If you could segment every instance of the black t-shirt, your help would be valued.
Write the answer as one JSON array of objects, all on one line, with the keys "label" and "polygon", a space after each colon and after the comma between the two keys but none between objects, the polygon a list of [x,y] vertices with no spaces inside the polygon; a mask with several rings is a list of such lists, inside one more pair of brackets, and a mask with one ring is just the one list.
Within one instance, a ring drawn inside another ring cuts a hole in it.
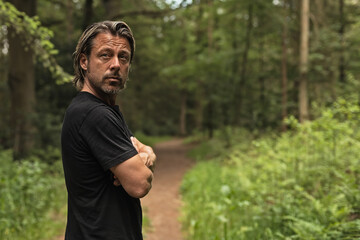
[{"label": "black t-shirt", "polygon": [[65,240],[138,240],[142,239],[141,227],[142,223],[142,213],[139,199],[131,197],[121,186],[116,188],[113,184],[114,178],[109,169],[129,159],[138,153],[133,146],[130,139],[132,135],[123,118],[118,106],[110,106],[88,92],[80,92],[72,101],[66,112],[63,124],[61,138],[63,165],[68,193],[68,215]]}]

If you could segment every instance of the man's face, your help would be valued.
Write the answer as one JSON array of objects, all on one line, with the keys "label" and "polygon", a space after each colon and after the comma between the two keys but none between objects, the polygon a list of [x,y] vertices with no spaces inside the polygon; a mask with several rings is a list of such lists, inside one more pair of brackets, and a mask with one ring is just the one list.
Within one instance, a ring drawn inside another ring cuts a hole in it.
[{"label": "man's face", "polygon": [[126,38],[115,36],[109,33],[100,33],[94,38],[90,56],[88,59],[85,55],[81,55],[80,62],[81,67],[86,71],[85,78],[85,84],[89,84],[89,87],[101,94],[115,95],[124,88],[127,80],[130,66],[131,49],[128,41]]}]

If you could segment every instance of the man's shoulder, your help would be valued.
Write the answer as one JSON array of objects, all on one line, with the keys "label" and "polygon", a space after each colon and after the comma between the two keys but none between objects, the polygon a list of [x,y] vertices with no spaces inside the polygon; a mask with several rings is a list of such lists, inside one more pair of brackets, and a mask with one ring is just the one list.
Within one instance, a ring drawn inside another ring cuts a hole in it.
[{"label": "man's shoulder", "polygon": [[119,109],[108,105],[90,93],[84,92],[80,92],[73,100],[66,111],[63,124],[64,122],[63,128],[67,126],[68,127],[73,125],[78,126],[77,129],[81,129],[84,125],[88,128],[98,128],[114,126],[122,128],[127,127],[125,122]]},{"label": "man's shoulder", "polygon": [[104,111],[108,108],[106,104],[100,100],[90,93],[86,92],[79,92],[77,96],[76,95],[65,112],[68,114],[74,114],[78,115],[82,113],[86,113],[86,114],[93,111],[93,110],[100,111]]},{"label": "man's shoulder", "polygon": [[106,105],[106,104],[92,94],[87,92],[79,92],[73,99],[69,106],[69,108],[73,107],[86,108],[86,106],[93,106],[102,105]]},{"label": "man's shoulder", "polygon": [[100,100],[98,99],[90,93],[84,92],[79,92],[73,99],[66,111],[65,114],[64,122],[73,123],[77,122],[81,124],[89,115],[98,115],[102,116],[108,112],[109,111],[107,105]]}]

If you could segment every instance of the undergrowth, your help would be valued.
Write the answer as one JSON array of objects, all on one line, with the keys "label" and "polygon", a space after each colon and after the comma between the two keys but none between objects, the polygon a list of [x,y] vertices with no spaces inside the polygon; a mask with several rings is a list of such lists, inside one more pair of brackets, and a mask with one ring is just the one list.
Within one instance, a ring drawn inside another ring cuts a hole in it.
[{"label": "undergrowth", "polygon": [[139,141],[146,145],[153,147],[158,143],[170,140],[173,137],[167,136],[149,136],[141,132],[136,132],[134,135]]},{"label": "undergrowth", "polygon": [[360,110],[358,105],[339,100],[333,107],[323,111],[320,117],[311,122],[300,124],[293,118],[288,119],[288,123],[292,130],[282,134],[267,134],[261,137],[257,137],[243,130],[234,130],[230,142],[224,139],[222,131],[212,140],[204,142],[190,154],[200,162],[186,176],[182,184],[182,191],[184,203],[182,214],[182,221],[189,240],[196,240],[287,239],[317,240],[338,239],[360,239],[360,131],[359,125]]},{"label": "undergrowth", "polygon": [[15,239],[20,240],[48,239],[57,234],[59,230],[63,228],[63,222],[58,221],[57,215],[62,214],[58,211],[66,204],[66,190],[64,186],[60,156],[59,151],[57,155],[59,157],[56,162],[49,164],[35,156],[21,161],[13,162],[11,151],[0,151],[0,158],[0,239],[7,240],[11,240]]}]

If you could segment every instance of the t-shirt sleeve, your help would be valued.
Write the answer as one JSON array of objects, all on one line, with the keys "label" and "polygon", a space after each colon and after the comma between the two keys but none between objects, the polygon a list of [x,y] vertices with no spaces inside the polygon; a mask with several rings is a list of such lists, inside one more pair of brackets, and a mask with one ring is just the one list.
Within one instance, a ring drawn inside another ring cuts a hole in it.
[{"label": "t-shirt sleeve", "polygon": [[107,170],[125,161],[138,154],[131,141],[126,124],[116,116],[116,114],[109,109],[99,106],[101,107],[95,107],[86,117],[80,129],[80,134],[88,145],[92,153],[104,170]]}]

